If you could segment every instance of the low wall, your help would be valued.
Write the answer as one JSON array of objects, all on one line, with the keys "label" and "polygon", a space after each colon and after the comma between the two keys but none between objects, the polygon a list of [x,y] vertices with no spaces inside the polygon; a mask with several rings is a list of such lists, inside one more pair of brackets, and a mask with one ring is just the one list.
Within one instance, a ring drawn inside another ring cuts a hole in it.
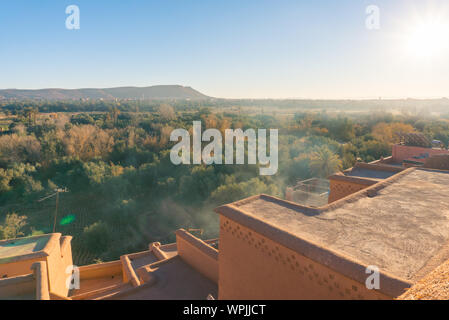
[{"label": "low wall", "polygon": [[79,267],[80,279],[92,279],[110,276],[118,275],[122,275],[122,264],[120,260],[115,261],[97,264],[88,265]]},{"label": "low wall", "polygon": [[44,254],[38,258],[36,254],[32,259],[15,262],[7,263],[0,264],[0,279],[16,277],[22,275],[30,274],[32,272],[31,267],[35,262],[46,261],[47,256]]},{"label": "low wall", "polygon": [[[376,163],[370,162],[372,163],[365,163],[359,162],[354,165],[354,168],[362,168],[371,170],[375,170],[389,172],[400,172],[404,170],[404,168],[395,166],[387,165],[386,165],[381,162]],[[344,171],[350,171],[352,168],[348,169]]]},{"label": "low wall", "polygon": [[0,280],[0,299],[40,300],[50,300],[50,295],[48,283],[48,271],[46,262],[41,261],[33,264],[30,269],[34,273],[3,279]]},{"label": "low wall", "polygon": [[392,156],[387,156],[389,157],[382,157],[379,159],[369,162],[369,164],[385,164],[383,165],[388,164],[386,165],[394,163],[393,158]]},{"label": "low wall", "polygon": [[379,181],[375,179],[344,175],[350,172],[354,169],[364,169],[377,171],[390,172],[394,174],[401,172],[406,168],[393,166],[383,164],[379,162],[363,163],[359,162],[352,168],[350,168],[340,173],[329,176],[330,186],[330,191],[328,199],[328,203],[334,202],[359,191],[371,186]]},{"label": "low wall", "polygon": [[35,277],[32,273],[27,275],[23,275],[10,278],[0,279],[0,300],[16,299],[25,298],[31,298],[35,299],[36,281]]},{"label": "low wall", "polygon": [[149,246],[149,251],[150,251],[155,255],[158,260],[164,260],[168,258],[168,255],[162,250],[161,249],[161,244],[158,242],[154,242],[156,243],[151,243]]},{"label": "low wall", "polygon": [[194,236],[183,229],[176,230],[176,238],[178,253],[183,260],[202,274],[216,283],[218,283],[218,251],[200,239]]},{"label": "low wall", "polygon": [[328,203],[331,203],[341,199],[352,194],[364,189],[376,183],[375,181],[368,181],[370,180],[361,181],[362,179],[353,178],[344,176],[341,176],[341,179],[336,176],[329,177],[330,185],[330,191],[328,201]]},{"label": "low wall", "polygon": [[32,268],[34,272],[35,281],[36,285],[36,300],[50,300],[49,285],[48,277],[47,273],[48,271],[46,262],[41,262],[36,263],[32,265]]},{"label": "low wall", "polygon": [[392,157],[394,162],[400,163],[404,160],[410,158],[420,156],[427,153],[429,157],[434,155],[443,154],[449,154],[449,150],[441,149],[427,148],[410,146],[402,145],[396,145],[398,144],[392,146]]},{"label": "low wall", "polygon": [[120,257],[120,259],[122,266],[123,278],[123,282],[126,283],[130,282],[134,287],[136,287],[140,285],[140,281],[135,272],[128,256],[124,255]]}]

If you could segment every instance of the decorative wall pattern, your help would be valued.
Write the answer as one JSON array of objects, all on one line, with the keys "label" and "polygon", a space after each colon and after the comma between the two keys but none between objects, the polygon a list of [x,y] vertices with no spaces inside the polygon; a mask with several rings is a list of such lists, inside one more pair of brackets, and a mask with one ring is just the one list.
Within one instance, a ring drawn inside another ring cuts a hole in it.
[{"label": "decorative wall pattern", "polygon": [[[302,255],[271,240],[225,217],[221,217],[220,222],[220,239],[225,241],[230,237],[234,239],[235,244],[242,246],[242,250],[248,252],[247,259],[254,257],[250,252],[257,253],[264,257],[251,261],[263,261],[267,264],[274,263],[278,271],[279,276],[288,277],[292,283],[297,282],[298,297],[288,297],[289,298],[302,298],[308,294],[305,292],[301,292],[301,288],[309,288],[313,287],[314,294],[311,298],[334,299],[384,299],[389,298],[376,291],[368,290],[364,284],[359,283],[307,258]],[[224,254],[223,258],[226,258],[226,252],[220,252],[220,255]],[[259,271],[255,267],[254,274]],[[316,296],[318,291],[322,297]]]},{"label": "decorative wall pattern", "polygon": [[331,203],[338,200],[343,198],[351,194],[355,193],[368,187],[367,185],[362,185],[350,182],[336,181],[331,180],[330,183],[330,192],[328,202]]}]

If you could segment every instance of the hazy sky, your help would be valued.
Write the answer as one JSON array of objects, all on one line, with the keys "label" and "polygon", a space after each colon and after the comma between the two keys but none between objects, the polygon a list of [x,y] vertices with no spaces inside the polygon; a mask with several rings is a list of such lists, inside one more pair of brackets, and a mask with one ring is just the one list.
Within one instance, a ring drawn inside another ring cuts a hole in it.
[{"label": "hazy sky", "polygon": [[[190,86],[210,96],[230,98],[317,98],[438,97],[449,96],[449,39],[449,0],[403,0],[290,0],[126,0],[52,0],[1,0],[0,5],[0,88],[76,88],[89,87],[144,86],[163,84],[178,84]],[[78,5],[80,12],[80,30],[66,30],[66,7],[73,4]],[[368,5],[377,5],[380,10],[380,30],[368,30],[364,24],[368,16],[365,11]]]}]

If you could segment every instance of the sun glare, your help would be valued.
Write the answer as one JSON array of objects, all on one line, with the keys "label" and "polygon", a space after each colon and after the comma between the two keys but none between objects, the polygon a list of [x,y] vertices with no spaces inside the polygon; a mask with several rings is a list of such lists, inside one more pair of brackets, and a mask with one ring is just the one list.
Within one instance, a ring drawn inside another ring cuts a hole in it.
[{"label": "sun glare", "polygon": [[416,57],[425,58],[433,58],[444,54],[449,55],[449,22],[437,21],[420,21],[409,28],[406,34],[406,49],[408,53]]}]

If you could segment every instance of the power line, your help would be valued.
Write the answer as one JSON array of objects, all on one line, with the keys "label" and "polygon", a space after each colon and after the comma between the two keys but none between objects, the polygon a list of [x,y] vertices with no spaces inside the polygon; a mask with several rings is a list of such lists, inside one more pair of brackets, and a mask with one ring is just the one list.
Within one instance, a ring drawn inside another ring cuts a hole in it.
[{"label": "power line", "polygon": [[55,213],[54,218],[53,229],[53,233],[55,233],[56,229],[57,216],[58,212],[59,197],[59,193],[63,193],[68,192],[68,189],[66,188],[56,188],[54,191],[56,192],[52,194],[43,198],[39,199],[38,202],[41,202],[48,199],[53,197],[56,196]]}]

